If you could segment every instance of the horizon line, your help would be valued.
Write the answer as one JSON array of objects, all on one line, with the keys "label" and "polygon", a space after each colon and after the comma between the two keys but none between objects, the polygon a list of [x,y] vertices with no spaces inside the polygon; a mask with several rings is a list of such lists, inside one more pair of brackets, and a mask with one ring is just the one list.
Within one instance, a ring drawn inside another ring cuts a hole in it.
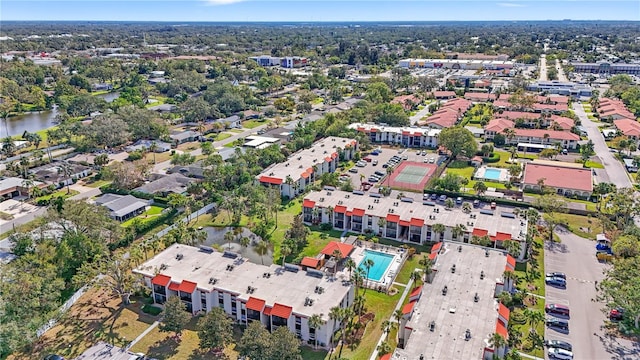
[{"label": "horizon line", "polygon": [[115,20],[93,19],[48,20],[42,19],[0,19],[3,22],[97,22],[131,22],[154,23],[171,23],[175,22],[188,23],[350,23],[354,22],[365,23],[419,23],[450,22],[465,23],[472,22],[574,22],[640,22],[640,20],[632,19],[525,19],[520,19],[516,20],[512,19],[474,20],[380,20],[240,20],[218,21],[179,20]]}]

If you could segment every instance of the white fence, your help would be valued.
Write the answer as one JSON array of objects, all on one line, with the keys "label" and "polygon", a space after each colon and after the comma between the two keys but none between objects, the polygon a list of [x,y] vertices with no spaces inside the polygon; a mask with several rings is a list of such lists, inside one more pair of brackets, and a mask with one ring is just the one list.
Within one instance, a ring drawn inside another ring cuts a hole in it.
[{"label": "white fence", "polygon": [[[201,208],[201,209],[195,212],[190,214],[190,215],[179,220],[178,221],[184,222],[188,222],[193,220],[197,218],[197,217],[205,214],[215,207],[216,205],[215,203],[211,203]],[[155,237],[159,238],[164,236],[170,232],[176,225],[177,224],[174,224],[162,230],[155,234]]]},{"label": "white fence", "polygon": [[[57,311],[61,314],[68,310],[86,291],[88,289],[87,286],[84,286],[74,293],[71,298],[68,299]],[[36,333],[37,337],[41,337],[44,333],[56,325],[58,319],[53,318],[46,323],[38,329]]]}]

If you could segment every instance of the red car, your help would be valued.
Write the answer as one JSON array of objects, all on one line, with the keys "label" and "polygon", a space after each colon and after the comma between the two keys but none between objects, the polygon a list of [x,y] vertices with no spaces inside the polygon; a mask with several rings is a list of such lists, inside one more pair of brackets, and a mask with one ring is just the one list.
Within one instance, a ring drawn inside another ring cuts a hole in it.
[{"label": "red car", "polygon": [[624,314],[624,310],[620,308],[615,308],[610,311],[609,316],[610,320],[615,321],[619,321],[623,319]]}]

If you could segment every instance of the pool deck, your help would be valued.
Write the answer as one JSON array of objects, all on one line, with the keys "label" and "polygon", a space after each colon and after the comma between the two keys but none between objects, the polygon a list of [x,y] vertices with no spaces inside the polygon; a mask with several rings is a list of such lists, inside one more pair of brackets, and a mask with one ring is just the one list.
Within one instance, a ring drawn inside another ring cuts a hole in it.
[{"label": "pool deck", "polygon": [[382,277],[380,282],[369,278],[367,282],[372,287],[381,285],[387,287],[392,284],[403,263],[403,256],[405,253],[404,249],[390,246],[363,242],[363,246],[356,246],[350,256],[358,266],[362,262],[365,257],[365,250],[374,251],[394,256],[394,258],[389,265]]},{"label": "pool deck", "polygon": [[[473,177],[476,180],[482,180],[496,182],[508,182],[509,178],[509,174],[507,169],[483,166],[478,168]],[[496,170],[500,172],[500,173],[497,179],[496,178],[486,177],[486,170]]]}]

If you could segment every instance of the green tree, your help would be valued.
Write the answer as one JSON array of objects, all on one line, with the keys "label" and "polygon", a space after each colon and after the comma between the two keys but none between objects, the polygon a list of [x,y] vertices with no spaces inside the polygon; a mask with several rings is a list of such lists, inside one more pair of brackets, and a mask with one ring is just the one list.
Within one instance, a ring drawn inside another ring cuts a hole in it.
[{"label": "green tree", "polygon": [[321,328],[326,322],[322,319],[323,314],[314,314],[309,318],[308,323],[309,329],[313,329],[314,335],[314,346],[317,350],[317,330]]},{"label": "green tree", "polygon": [[247,357],[252,360],[255,359],[263,359],[268,352],[270,344],[270,339],[271,335],[260,322],[250,322],[244,332],[235,349],[239,352],[239,355]]},{"label": "green tree", "polygon": [[186,306],[178,296],[170,296],[164,305],[164,309],[162,313],[162,320],[159,329],[162,332],[173,332],[178,337],[180,336],[183,330],[192,317],[186,310]]},{"label": "green tree", "polygon": [[272,332],[268,355],[268,360],[301,360],[300,347],[300,343],[295,334],[290,331],[286,326],[281,326]]},{"label": "green tree", "polygon": [[585,165],[591,156],[595,155],[594,146],[593,142],[590,139],[588,142],[580,147],[580,151],[581,159]]},{"label": "green tree", "polygon": [[637,237],[630,235],[622,235],[615,239],[612,246],[613,253],[617,256],[624,258],[628,258],[635,257],[640,255],[640,242]]},{"label": "green tree", "polygon": [[214,307],[203,317],[198,322],[197,327],[198,329],[199,345],[201,349],[214,350],[220,350],[232,342],[233,338],[233,322],[226,314],[222,308]]},{"label": "green tree", "polygon": [[615,258],[613,261],[613,266],[605,271],[605,279],[598,284],[598,298],[606,304],[608,308],[624,308],[626,317],[633,320],[636,329],[640,328],[640,256],[625,258]]},{"label": "green tree", "polygon": [[547,226],[548,236],[549,236],[548,240],[553,242],[553,232],[557,226],[563,223],[562,219],[558,217],[558,214],[567,211],[567,204],[565,200],[560,197],[556,195],[544,195],[537,198],[534,204],[543,211],[543,218]]},{"label": "green tree", "polygon": [[260,256],[261,262],[264,266],[264,262],[263,257],[268,253],[269,247],[267,242],[263,240],[257,243],[254,247],[254,251]]},{"label": "green tree", "polygon": [[119,254],[115,255],[104,255],[90,262],[85,262],[79,270],[73,280],[78,287],[86,284],[104,289],[119,297],[122,301],[121,305],[126,305],[130,304],[130,298],[140,285],[140,281],[139,277],[131,272],[133,265],[133,260],[130,256],[125,258],[124,254]]},{"label": "green tree", "polygon": [[439,144],[445,147],[450,152],[453,159],[456,159],[458,155],[469,157],[473,157],[478,150],[478,145],[473,134],[469,130],[462,127],[452,127],[443,129],[439,135],[438,140]]}]

